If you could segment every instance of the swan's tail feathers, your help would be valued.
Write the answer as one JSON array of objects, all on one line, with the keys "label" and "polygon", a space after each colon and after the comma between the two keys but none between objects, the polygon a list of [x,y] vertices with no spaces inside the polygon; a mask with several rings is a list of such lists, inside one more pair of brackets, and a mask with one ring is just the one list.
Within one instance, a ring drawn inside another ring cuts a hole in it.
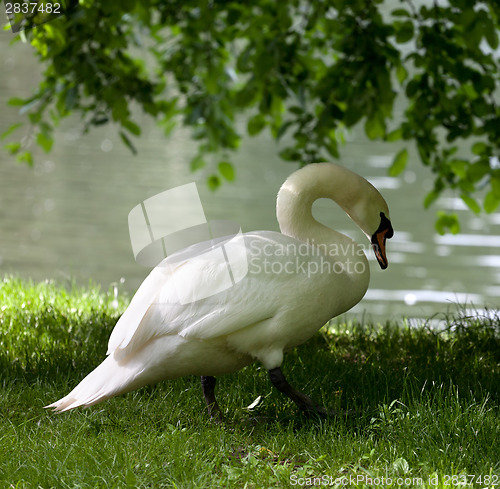
[{"label": "swan's tail feathers", "polygon": [[94,370],[85,377],[69,394],[55,402],[44,407],[51,408],[55,411],[62,412],[82,406],[87,407],[99,403],[117,395],[127,392],[133,389],[132,385],[135,377],[134,372],[119,366],[112,353]]}]

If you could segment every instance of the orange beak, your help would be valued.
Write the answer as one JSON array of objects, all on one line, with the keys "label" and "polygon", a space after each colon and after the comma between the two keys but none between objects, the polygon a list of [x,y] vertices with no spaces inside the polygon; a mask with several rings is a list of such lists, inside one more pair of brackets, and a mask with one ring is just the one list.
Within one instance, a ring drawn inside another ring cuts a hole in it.
[{"label": "orange beak", "polygon": [[386,254],[386,243],[385,245],[387,229],[380,232],[374,234],[372,241],[372,245],[374,252],[379,264],[382,269],[386,269],[388,265]]},{"label": "orange beak", "polygon": [[390,222],[385,215],[381,211],[381,223],[377,231],[373,235],[371,239],[371,243],[376,257],[379,264],[382,269],[386,269],[388,265],[386,254],[386,239],[390,239],[394,234],[392,226]]}]

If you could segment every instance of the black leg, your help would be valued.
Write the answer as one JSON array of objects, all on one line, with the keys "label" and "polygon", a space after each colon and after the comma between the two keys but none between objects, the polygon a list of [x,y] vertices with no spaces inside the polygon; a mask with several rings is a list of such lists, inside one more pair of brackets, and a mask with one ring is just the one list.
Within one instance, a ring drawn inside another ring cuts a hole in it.
[{"label": "black leg", "polygon": [[279,366],[268,371],[269,373],[270,379],[274,386],[281,392],[290,398],[304,413],[308,415],[312,414],[327,415],[327,411],[323,408],[316,405],[309,397],[298,391],[290,385],[284,376]]},{"label": "black leg", "polygon": [[201,376],[201,382],[203,394],[205,399],[210,417],[222,421],[222,413],[215,397],[214,391],[216,383],[216,378],[211,376]]}]

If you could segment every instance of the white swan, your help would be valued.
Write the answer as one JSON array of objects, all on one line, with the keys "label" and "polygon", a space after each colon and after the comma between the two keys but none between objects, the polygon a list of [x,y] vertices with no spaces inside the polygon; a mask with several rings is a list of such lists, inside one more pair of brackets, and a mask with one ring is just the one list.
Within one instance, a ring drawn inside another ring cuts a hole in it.
[{"label": "white swan", "polygon": [[260,361],[269,372],[272,383],[306,412],[324,412],[306,396],[297,391],[287,382],[280,369],[285,351],[306,341],[330,319],[350,309],[362,299],[369,284],[369,266],[364,253],[352,239],[317,222],[312,215],[312,203],[319,198],[329,198],[337,202],[370,239],[380,266],[386,268],[385,240],[393,235],[387,204],[378,191],[362,177],[340,166],[328,163],[310,164],[294,173],[282,185],[277,198],[277,215],[281,232],[260,231],[242,234],[238,238],[246,253],[248,268],[246,276],[228,289],[211,296],[184,304],[180,303],[175,289],[179,287],[195,291],[201,280],[218,280],[218,264],[206,259],[186,259],[169,268],[163,262],[153,270],[140,287],[110,336],[107,358],[65,397],[48,406],[58,411],[64,411],[80,406],[89,406],[148,384],[189,375],[202,375],[202,387],[210,414],[220,416],[220,410],[214,395],[215,376],[236,371],[256,360]]}]

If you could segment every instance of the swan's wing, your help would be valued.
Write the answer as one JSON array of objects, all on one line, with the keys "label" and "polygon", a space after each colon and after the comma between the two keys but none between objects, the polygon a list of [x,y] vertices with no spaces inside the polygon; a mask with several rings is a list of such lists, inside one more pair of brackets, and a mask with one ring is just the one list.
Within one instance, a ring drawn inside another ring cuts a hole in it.
[{"label": "swan's wing", "polygon": [[[209,339],[229,334],[271,317],[276,313],[277,308],[275,298],[269,292],[274,286],[273,281],[277,279],[267,274],[265,282],[260,275],[246,274],[244,265],[248,266],[248,255],[245,260],[237,259],[232,261],[231,272],[228,276],[228,267],[227,258],[234,250],[226,246],[225,253],[220,259],[198,253],[201,248],[194,250],[199,254],[179,261],[168,259],[155,268],[143,283],[132,300],[130,306],[121,317],[111,335],[108,346],[108,351],[139,348],[153,337],[168,334],[178,334],[187,338]],[[263,236],[255,234],[250,237],[246,235],[236,239],[244,240],[244,251],[256,249],[254,241],[262,241]],[[269,244],[276,245],[276,240],[270,239],[266,236],[265,241]],[[280,233],[270,233],[283,238]]]},{"label": "swan's wing", "polygon": [[157,299],[159,293],[163,285],[168,278],[167,268],[156,267],[143,282],[132,299],[129,305],[116,324],[109,338],[107,354],[128,343],[134,334],[138,326],[145,316],[149,308]]}]

